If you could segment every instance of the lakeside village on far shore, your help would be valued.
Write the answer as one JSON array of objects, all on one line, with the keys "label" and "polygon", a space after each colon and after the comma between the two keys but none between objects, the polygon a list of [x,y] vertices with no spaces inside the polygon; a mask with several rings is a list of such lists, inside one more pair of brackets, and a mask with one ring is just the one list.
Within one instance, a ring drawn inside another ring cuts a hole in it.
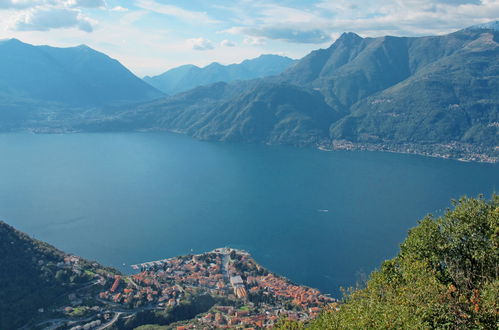
[{"label": "lakeside village on far shore", "polygon": [[[100,329],[130,318],[145,311],[160,311],[177,315],[182,306],[197,304],[196,299],[200,297],[208,297],[209,302],[192,308],[198,308],[198,313],[182,320],[174,320],[173,328],[178,330],[200,328],[234,328],[255,329],[270,328],[281,319],[307,321],[317,317],[323,308],[338,308],[336,300],[311,288],[295,285],[285,278],[275,275],[256,263],[247,252],[229,248],[220,248],[203,254],[182,256],[133,266],[139,273],[129,276],[105,274],[94,274],[95,279],[92,294],[81,292],[70,295],[71,306],[63,308],[67,316],[83,309],[86,313],[79,318],[67,319],[64,324],[68,329],[79,330]],[[83,301],[93,301],[97,306],[82,306]]]}]

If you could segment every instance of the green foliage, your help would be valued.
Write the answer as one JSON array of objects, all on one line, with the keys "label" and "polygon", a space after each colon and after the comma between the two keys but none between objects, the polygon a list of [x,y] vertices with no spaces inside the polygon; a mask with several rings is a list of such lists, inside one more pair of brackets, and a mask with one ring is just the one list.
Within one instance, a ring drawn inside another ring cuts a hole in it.
[{"label": "green foliage", "polygon": [[[26,324],[40,314],[36,311],[40,308],[47,309],[54,304],[59,302],[78,287],[79,283],[85,283],[92,280],[92,276],[84,272],[80,274],[72,271],[71,267],[62,269],[56,265],[62,263],[67,255],[61,251],[46,243],[31,238],[27,235],[0,221],[0,311],[0,329],[15,329]],[[83,270],[89,270],[94,272],[103,271],[99,265],[96,265],[80,258],[79,267]]]},{"label": "green foliage", "polygon": [[288,330],[300,330],[305,329],[305,326],[299,322],[294,321],[287,319],[281,319],[275,324],[275,328],[277,329]]},{"label": "green foliage", "polygon": [[168,325],[175,322],[191,319],[197,315],[206,312],[215,305],[216,301],[209,295],[193,295],[183,301],[177,306],[164,310],[159,311],[157,310],[149,310],[140,312],[125,320],[121,319],[116,324],[118,329],[134,329],[142,325],[146,325],[150,326],[159,325],[161,326]]},{"label": "green foliage", "polygon": [[85,315],[88,311],[90,309],[86,306],[81,306],[83,307],[78,307],[74,308],[72,312],[71,311],[70,316],[75,317],[81,317]]},{"label": "green foliage", "polygon": [[151,325],[144,325],[136,328],[133,330],[167,330],[168,328],[167,326]]},{"label": "green foliage", "polygon": [[[463,198],[454,202],[454,208],[438,218],[428,216],[419,222],[418,226],[410,230],[398,256],[383,263],[380,270],[373,273],[364,289],[350,290],[345,296],[344,302],[338,310],[331,308],[325,311],[308,326],[313,329],[412,329],[440,328],[461,329],[495,329],[499,324],[499,234],[499,195],[494,195],[490,201],[479,198]],[[295,329],[287,323],[279,325],[281,329]]]}]

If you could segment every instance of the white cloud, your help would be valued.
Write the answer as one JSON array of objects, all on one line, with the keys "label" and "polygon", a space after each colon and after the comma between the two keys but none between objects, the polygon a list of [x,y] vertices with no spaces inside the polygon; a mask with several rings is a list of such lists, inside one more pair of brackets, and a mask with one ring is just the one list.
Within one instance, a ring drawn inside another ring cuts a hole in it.
[{"label": "white cloud", "polygon": [[192,49],[201,51],[214,49],[214,45],[213,44],[210,40],[203,38],[191,38],[193,39],[188,39],[187,42],[191,45]]},{"label": "white cloud", "polygon": [[111,11],[120,12],[125,12],[130,11],[126,8],[121,6],[116,6],[112,8],[111,7]]},{"label": "white cloud", "polygon": [[206,24],[219,23],[219,22],[211,18],[207,13],[203,12],[192,11],[186,10],[177,6],[161,4],[153,0],[138,0],[135,5],[143,9],[153,12],[166,15],[175,17],[195,24],[200,23]]},{"label": "white cloud", "polygon": [[91,8],[101,8],[106,7],[106,2],[103,0],[66,0],[66,4],[71,7]]},{"label": "white cloud", "polygon": [[[247,0],[225,1],[205,2],[199,0],[200,6],[195,7],[191,1],[153,0],[135,0],[131,1],[105,0],[0,0],[0,38],[17,38],[33,44],[47,44],[64,47],[84,43],[113,56],[138,73],[143,74],[156,74],[169,67],[190,63],[202,66],[215,61],[223,63],[234,63],[266,53],[284,52],[289,56],[298,58],[319,47],[327,47],[341,32],[350,31],[373,37],[387,35],[430,35],[448,33],[467,26],[497,19],[499,15],[499,0],[317,0],[309,1]],[[99,33],[85,33],[96,27],[98,18]],[[95,7],[105,2],[107,7]],[[235,43],[238,47],[226,48]]]},{"label": "white cloud", "polygon": [[255,46],[264,45],[265,43],[265,38],[259,37],[247,37],[243,39],[243,44],[248,45]]},{"label": "white cloud", "polygon": [[223,40],[220,44],[221,46],[226,47],[235,47],[236,45],[235,43],[227,39]]},{"label": "white cloud", "polygon": [[20,9],[33,8],[39,6],[53,6],[61,8],[65,7],[74,8],[102,8],[106,7],[106,0],[0,0],[0,9]]},{"label": "white cloud", "polygon": [[265,27],[258,28],[246,28],[242,29],[242,32],[248,35],[256,37],[264,37],[269,39],[280,40],[297,43],[321,44],[326,42],[330,42],[331,38],[329,34],[321,29],[298,29],[287,26],[271,26]]},{"label": "white cloud", "polygon": [[233,20],[234,26],[221,32],[245,37],[247,45],[253,43],[255,38],[263,38],[269,40],[278,40],[295,44],[326,44],[331,42],[333,37],[342,32],[351,31],[366,36],[398,35],[411,36],[448,33],[467,26],[497,19],[499,15],[499,0],[378,0],[374,1],[356,0],[323,0],[302,8],[294,8],[284,5],[285,2],[274,3],[257,1],[239,1],[237,7],[231,8],[238,20]]},{"label": "white cloud", "polygon": [[90,19],[84,16],[77,10],[67,8],[49,7],[38,6],[27,10],[20,13],[14,17],[10,27],[14,30],[23,31],[46,31],[59,28],[77,28],[86,32],[92,32],[93,30],[92,23]]},{"label": "white cloud", "polygon": [[499,0],[391,0],[366,2],[359,0],[347,0],[330,1],[324,0],[315,7],[323,11],[322,15],[329,14],[333,16],[329,24],[323,25],[326,30],[337,32],[348,31],[358,32],[368,36],[379,36],[384,34],[405,35],[439,34],[451,32],[464,27],[499,17]]}]

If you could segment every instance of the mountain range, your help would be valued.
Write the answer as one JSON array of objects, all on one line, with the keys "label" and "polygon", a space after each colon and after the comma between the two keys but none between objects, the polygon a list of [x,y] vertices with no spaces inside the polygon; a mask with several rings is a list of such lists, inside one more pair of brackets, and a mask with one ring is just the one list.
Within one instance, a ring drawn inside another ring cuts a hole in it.
[{"label": "mountain range", "polygon": [[[208,140],[291,145],[317,147],[324,149],[364,149],[414,153],[470,160],[493,161],[499,160],[499,49],[499,33],[496,22],[489,24],[470,27],[447,35],[419,37],[392,37],[364,38],[354,33],[345,33],[328,48],[316,50],[290,66],[280,74],[257,79],[215,83],[201,86],[167,97],[157,97],[149,101],[130,104],[102,103],[98,106],[57,108],[37,105],[24,116],[19,115],[23,111],[11,110],[10,117],[0,123],[1,130],[26,129],[38,131],[95,131],[164,130],[181,133]],[[205,71],[186,80],[193,85],[203,82],[197,78],[211,76]],[[234,67],[253,64],[269,57],[264,56]],[[69,96],[46,96],[58,101]],[[180,67],[177,72],[190,71],[189,67]],[[81,46],[67,51],[81,52]],[[32,96],[36,89],[27,88]],[[95,57],[106,56],[96,52]],[[173,77],[172,72],[162,75]],[[147,91],[157,91],[150,86]],[[9,76],[17,76],[13,70]],[[85,52],[95,52],[84,48]]]},{"label": "mountain range", "polygon": [[257,58],[246,60],[238,64],[224,65],[215,62],[201,68],[194,65],[184,65],[167,71],[159,75],[151,77],[149,76],[144,77],[144,81],[167,94],[172,95],[189,90],[196,87],[218,82],[230,82],[240,80],[247,80],[275,75],[279,74],[297,61],[287,57],[276,55],[262,55]]},{"label": "mountain range", "polygon": [[215,84],[199,87],[177,95],[115,112],[111,119],[89,121],[78,129],[159,129],[189,134],[201,139],[241,142],[251,142],[321,147],[327,149],[369,149],[419,153],[439,156],[493,161],[497,160],[499,141],[499,67],[497,59],[499,54],[499,32],[491,28],[473,27],[442,36],[363,38],[353,33],[345,33],[328,48],[312,52],[278,76],[248,81]]}]

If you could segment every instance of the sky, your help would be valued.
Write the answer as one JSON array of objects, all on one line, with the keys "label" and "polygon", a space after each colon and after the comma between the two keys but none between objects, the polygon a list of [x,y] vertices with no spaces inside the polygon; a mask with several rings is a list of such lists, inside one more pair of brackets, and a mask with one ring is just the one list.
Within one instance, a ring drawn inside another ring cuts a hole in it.
[{"label": "sky", "polygon": [[215,61],[223,64],[238,63],[245,59],[257,57],[262,54],[277,54],[300,59],[311,51],[320,48],[326,48],[344,32],[354,32],[364,37],[374,37],[386,35],[407,36],[435,35],[448,33],[475,24],[485,23],[499,18],[499,0],[350,0],[223,0],[57,0],[0,0],[0,39],[15,38],[31,44],[67,47],[85,44],[118,60],[139,76],[160,74],[168,69],[185,64],[203,66]]}]

